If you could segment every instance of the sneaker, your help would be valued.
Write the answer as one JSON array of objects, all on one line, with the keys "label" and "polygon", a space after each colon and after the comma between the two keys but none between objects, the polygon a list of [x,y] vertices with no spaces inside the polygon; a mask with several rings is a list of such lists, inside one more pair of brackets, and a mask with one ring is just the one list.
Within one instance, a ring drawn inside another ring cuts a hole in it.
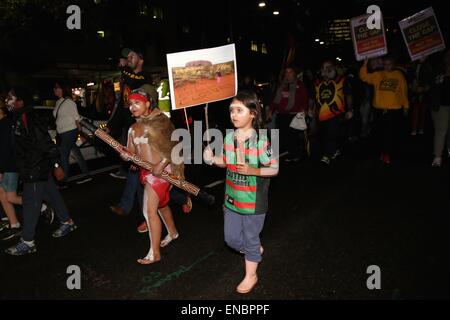
[{"label": "sneaker", "polygon": [[342,153],[339,149],[337,150],[336,151],[333,155],[332,158],[333,160],[340,156],[341,154],[342,156]]},{"label": "sneaker", "polygon": [[118,179],[126,180],[126,176],[120,171],[118,171],[114,173],[110,173],[110,176]]},{"label": "sneaker", "polygon": [[75,184],[80,185],[91,181],[94,179],[91,177],[87,177],[85,178],[84,178],[75,182],[77,183]]},{"label": "sneaker", "polygon": [[390,164],[391,162],[390,155],[388,154],[383,154],[383,157],[382,162],[385,164]]},{"label": "sneaker", "polygon": [[66,236],[68,234],[73,231],[77,229],[77,227],[75,223],[71,220],[70,219],[71,223],[61,223],[58,229],[56,229],[54,233],[51,235],[55,238],[58,238]]},{"label": "sneaker", "polygon": [[432,167],[441,167],[442,165],[442,158],[440,157],[435,157],[432,163]]},{"label": "sneaker", "polygon": [[0,232],[8,228],[9,226],[9,222],[6,218],[6,220],[1,220],[0,223]]},{"label": "sneaker", "polygon": [[417,135],[417,131],[412,131],[411,134],[411,136],[416,136]]},{"label": "sneaker", "polygon": [[20,237],[22,234],[22,228],[20,227],[18,228],[9,228],[4,230],[0,235],[0,240],[2,241],[6,241],[15,238]]},{"label": "sneaker", "polygon": [[137,229],[138,232],[140,233],[144,233],[148,232],[148,227],[146,221],[142,222],[144,223],[141,223]]},{"label": "sneaker", "polygon": [[17,256],[25,255],[30,253],[34,253],[37,251],[35,245],[29,245],[24,242],[22,238],[17,244],[5,250],[5,253],[10,255]]},{"label": "sneaker", "polygon": [[47,207],[42,211],[41,212],[41,216],[44,220],[47,225],[51,225],[53,223],[54,219],[55,213],[53,208],[45,206]]},{"label": "sneaker", "polygon": [[326,165],[330,165],[331,160],[330,159],[329,157],[323,156],[321,160],[319,161],[322,163]]},{"label": "sneaker", "polygon": [[385,164],[389,164],[391,163],[390,156],[389,154],[383,153],[382,153],[380,157],[380,161]]},{"label": "sneaker", "polygon": [[114,213],[119,216],[125,216],[129,214],[122,208],[118,206],[110,206],[110,210]]}]

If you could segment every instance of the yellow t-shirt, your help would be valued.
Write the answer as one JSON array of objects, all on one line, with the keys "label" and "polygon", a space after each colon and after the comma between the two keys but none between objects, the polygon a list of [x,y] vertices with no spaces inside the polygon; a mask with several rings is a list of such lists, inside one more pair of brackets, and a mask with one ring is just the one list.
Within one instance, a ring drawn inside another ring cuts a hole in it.
[{"label": "yellow t-shirt", "polygon": [[409,104],[406,79],[401,72],[397,70],[389,71],[378,71],[371,73],[367,73],[367,62],[361,68],[359,73],[361,80],[374,86],[374,91],[373,106],[378,109],[394,109],[409,108]]}]

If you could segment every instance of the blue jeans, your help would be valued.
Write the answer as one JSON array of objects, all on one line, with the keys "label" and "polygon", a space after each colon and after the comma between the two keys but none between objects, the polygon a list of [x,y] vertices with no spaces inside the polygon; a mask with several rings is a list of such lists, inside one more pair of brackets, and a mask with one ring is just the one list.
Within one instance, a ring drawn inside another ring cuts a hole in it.
[{"label": "blue jeans", "polygon": [[144,189],[139,180],[139,170],[134,171],[130,169],[127,174],[126,184],[122,194],[121,199],[119,203],[119,207],[123,209],[126,213],[130,213],[133,207],[136,194],[140,205],[142,208],[143,198],[143,191]]},{"label": "blue jeans", "polygon": [[86,163],[76,143],[78,135],[78,131],[79,130],[76,129],[60,134],[60,140],[61,140],[59,149],[61,154],[62,167],[67,178],[70,174],[69,169],[70,168],[69,159],[72,150],[75,157],[83,175],[89,175],[89,171]]},{"label": "blue jeans", "polygon": [[57,216],[61,223],[67,222],[70,219],[68,210],[60,193],[57,188],[54,179],[50,178],[46,181],[42,181],[31,183],[23,183],[23,233],[22,238],[26,241],[33,241],[35,235],[35,231],[40,215],[42,202],[45,201],[54,209]]},{"label": "blue jeans", "polygon": [[224,208],[224,228],[225,242],[232,248],[237,251],[245,253],[245,260],[253,262],[261,262],[262,259],[260,250],[261,244],[259,236],[263,228],[266,214],[260,214],[246,215],[237,213],[225,207]]}]

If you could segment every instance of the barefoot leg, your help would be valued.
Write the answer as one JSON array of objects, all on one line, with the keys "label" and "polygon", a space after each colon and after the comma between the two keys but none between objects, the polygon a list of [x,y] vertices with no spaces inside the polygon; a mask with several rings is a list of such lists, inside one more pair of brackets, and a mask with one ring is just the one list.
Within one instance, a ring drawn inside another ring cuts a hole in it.
[{"label": "barefoot leg", "polygon": [[237,287],[236,290],[239,293],[243,294],[248,293],[253,289],[256,284],[258,280],[256,271],[257,271],[258,264],[259,263],[246,260],[245,261],[245,265],[246,273],[245,277]]},{"label": "barefoot leg", "polygon": [[150,248],[149,252],[145,258],[137,260],[139,264],[150,264],[158,261],[161,259],[160,252],[160,245],[161,231],[162,225],[158,213],[158,209],[159,199],[157,195],[150,185],[146,183],[144,194],[144,214],[148,225],[149,233],[150,244]]},{"label": "barefoot leg", "polygon": [[6,193],[2,187],[0,187],[0,201],[6,215],[11,226],[12,225],[16,224],[20,221],[18,221],[14,206],[13,207],[13,202],[9,201],[8,196],[9,193]]},{"label": "barefoot leg", "polygon": [[163,208],[160,208],[159,212],[164,223],[166,227],[168,235],[166,237],[161,243],[161,247],[164,247],[168,245],[172,240],[177,238],[178,236],[178,232],[176,228],[175,224],[171,210],[169,206],[167,206]]}]

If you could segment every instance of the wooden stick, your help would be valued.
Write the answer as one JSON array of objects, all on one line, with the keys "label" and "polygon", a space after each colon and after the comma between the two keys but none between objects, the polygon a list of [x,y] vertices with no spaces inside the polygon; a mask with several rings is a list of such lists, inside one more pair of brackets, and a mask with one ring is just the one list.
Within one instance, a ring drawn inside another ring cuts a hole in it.
[{"label": "wooden stick", "polygon": [[204,110],[205,110],[205,115],[206,127],[206,131],[207,143],[209,144],[211,140],[210,138],[209,129],[209,124],[208,107],[208,103],[207,103]]},{"label": "wooden stick", "polygon": [[191,133],[190,128],[189,121],[186,108],[184,108],[185,119],[188,131],[190,132],[188,133]]},{"label": "wooden stick", "polygon": [[[114,139],[103,130],[98,128],[85,120],[81,120],[80,124],[92,132],[100,139],[106,143],[123,156],[125,156],[131,160],[134,164],[147,170],[151,172],[153,171],[153,165],[143,159],[137,155],[130,152],[127,148],[122,145],[116,140]],[[173,185],[190,193],[197,196],[200,191],[200,188],[184,180],[181,180],[176,176],[163,170],[161,178],[167,181]]]}]

